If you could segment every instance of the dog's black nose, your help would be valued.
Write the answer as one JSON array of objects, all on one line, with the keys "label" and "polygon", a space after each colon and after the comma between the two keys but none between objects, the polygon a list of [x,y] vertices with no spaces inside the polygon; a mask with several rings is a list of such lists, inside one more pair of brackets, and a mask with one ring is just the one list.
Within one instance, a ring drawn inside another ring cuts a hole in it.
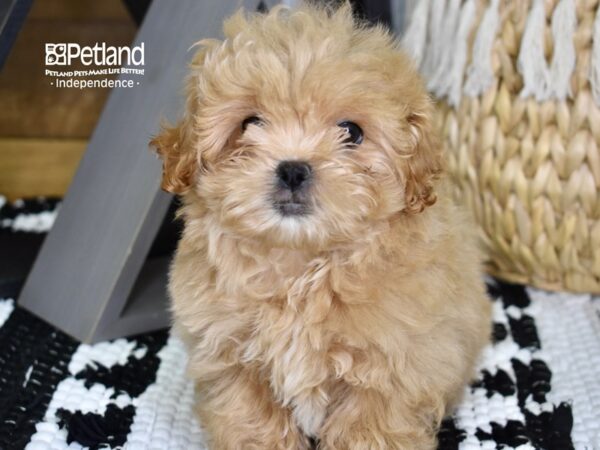
[{"label": "dog's black nose", "polygon": [[282,161],[278,166],[276,170],[280,186],[294,192],[304,186],[310,178],[312,170],[310,165],[308,163],[300,161]]}]

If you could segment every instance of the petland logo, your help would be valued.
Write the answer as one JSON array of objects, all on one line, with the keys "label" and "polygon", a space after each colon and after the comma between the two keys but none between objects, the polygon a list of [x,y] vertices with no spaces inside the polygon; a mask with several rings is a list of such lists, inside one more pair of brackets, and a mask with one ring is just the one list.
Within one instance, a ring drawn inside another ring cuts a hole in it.
[{"label": "petland logo", "polygon": [[118,47],[112,46],[106,46],[106,43],[97,43],[93,46],[82,46],[76,43],[45,43],[45,61],[46,65],[70,66],[75,62],[79,62],[86,67],[91,65],[100,66],[144,66],[144,42],[132,48],[125,46]]},{"label": "petland logo", "polygon": [[[131,88],[140,85],[144,72],[144,42],[134,47],[123,46],[119,47],[109,46],[104,43],[97,43],[93,46],[82,46],[76,43],[45,43],[45,75],[50,78],[50,84],[58,88],[73,88],[77,89],[98,88]],[[75,64],[75,68],[69,67]]]}]

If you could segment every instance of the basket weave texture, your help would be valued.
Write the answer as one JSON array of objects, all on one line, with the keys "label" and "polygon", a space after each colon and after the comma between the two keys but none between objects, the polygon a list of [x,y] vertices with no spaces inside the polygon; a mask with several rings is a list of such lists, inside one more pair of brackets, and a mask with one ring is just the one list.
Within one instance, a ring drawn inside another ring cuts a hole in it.
[{"label": "basket weave texture", "polygon": [[[453,106],[440,99],[440,116],[438,120],[449,159],[448,168],[455,187],[455,195],[466,203],[481,227],[483,242],[489,257],[489,271],[495,276],[548,289],[599,293],[600,288],[600,109],[594,100],[589,79],[592,50],[592,39],[598,0],[576,1],[577,24],[573,37],[576,54],[576,65],[570,79],[571,95],[564,100],[550,99],[541,102],[522,95],[523,79],[518,70],[518,56],[532,1],[499,1],[499,23],[491,52],[491,64],[495,81],[479,96],[462,96],[459,104]],[[552,13],[559,0],[546,0],[544,4],[546,19],[543,42],[546,59],[551,61],[554,48],[551,30]],[[467,40],[468,54],[470,59],[478,25],[489,2],[480,2],[472,29]]]}]

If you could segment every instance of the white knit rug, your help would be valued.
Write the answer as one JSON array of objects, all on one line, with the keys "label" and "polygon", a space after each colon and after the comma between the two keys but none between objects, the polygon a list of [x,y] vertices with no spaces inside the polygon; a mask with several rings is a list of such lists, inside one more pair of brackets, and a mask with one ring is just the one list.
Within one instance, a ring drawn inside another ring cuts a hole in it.
[{"label": "white knit rug", "polygon": [[[600,449],[600,321],[597,304],[591,297],[547,293],[536,290],[496,284],[490,289],[497,297],[494,302],[495,343],[487,348],[481,362],[481,376],[473,386],[465,388],[465,397],[451,421],[446,421],[440,436],[440,448],[479,449],[514,448],[523,449]],[[103,448],[192,450],[205,448],[202,433],[192,414],[192,384],[185,376],[186,355],[181,341],[160,331],[149,345],[143,338],[118,340],[92,345],[76,345],[66,367],[65,375],[55,386],[44,414],[35,424],[25,448],[29,450]],[[13,300],[1,300],[0,308],[0,330],[11,321],[15,308]],[[21,387],[26,388],[29,383],[44,384],[44,377],[33,377],[35,360],[21,376]],[[112,434],[111,424],[121,423],[121,430]],[[138,383],[132,388],[127,380],[128,376]],[[155,370],[141,370],[151,365],[156,359]],[[129,421],[124,433],[122,425]]]}]

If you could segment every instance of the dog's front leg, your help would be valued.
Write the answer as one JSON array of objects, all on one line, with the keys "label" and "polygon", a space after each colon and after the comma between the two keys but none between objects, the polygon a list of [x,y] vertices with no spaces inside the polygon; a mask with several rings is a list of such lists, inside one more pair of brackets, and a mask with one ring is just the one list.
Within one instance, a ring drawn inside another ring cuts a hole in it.
[{"label": "dog's front leg", "polygon": [[257,372],[245,367],[238,366],[224,370],[207,381],[195,383],[197,397],[196,410],[202,426],[208,435],[210,450],[304,450],[310,448],[309,441],[299,430],[292,419],[289,410],[276,403],[267,383],[260,379]]},{"label": "dog's front leg", "polygon": [[337,402],[331,405],[328,416],[319,434],[319,450],[430,450],[436,447],[435,429],[434,422],[429,414],[414,405],[410,407],[398,394],[386,395],[371,388],[346,385],[340,389]]}]

